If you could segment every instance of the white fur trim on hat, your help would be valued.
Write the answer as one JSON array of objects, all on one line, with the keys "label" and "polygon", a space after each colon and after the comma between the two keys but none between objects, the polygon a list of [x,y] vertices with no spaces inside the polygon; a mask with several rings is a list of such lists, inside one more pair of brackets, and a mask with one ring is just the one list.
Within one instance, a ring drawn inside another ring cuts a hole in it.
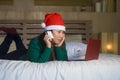
[{"label": "white fur trim on hat", "polygon": [[44,23],[41,23],[42,28],[45,28],[46,26],[47,25],[43,22]]},{"label": "white fur trim on hat", "polygon": [[57,25],[51,25],[44,28],[45,32],[47,30],[61,30],[66,31],[65,26]]}]

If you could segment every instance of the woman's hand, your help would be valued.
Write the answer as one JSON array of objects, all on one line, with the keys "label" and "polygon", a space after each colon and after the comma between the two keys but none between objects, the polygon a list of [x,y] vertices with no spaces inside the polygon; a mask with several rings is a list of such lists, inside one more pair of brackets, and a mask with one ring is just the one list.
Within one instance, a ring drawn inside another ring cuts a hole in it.
[{"label": "woman's hand", "polygon": [[44,38],[44,40],[48,48],[51,48],[52,46],[52,37],[51,39],[47,33]]},{"label": "woman's hand", "polygon": [[60,43],[55,45],[56,46],[61,46],[63,43],[65,39],[65,37],[63,37]]}]

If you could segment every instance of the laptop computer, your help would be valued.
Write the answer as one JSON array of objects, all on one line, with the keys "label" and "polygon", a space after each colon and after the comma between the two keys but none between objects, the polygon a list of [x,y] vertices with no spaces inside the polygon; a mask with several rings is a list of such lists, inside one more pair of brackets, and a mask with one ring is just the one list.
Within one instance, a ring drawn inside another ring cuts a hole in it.
[{"label": "laptop computer", "polygon": [[75,58],[74,60],[74,58],[67,60],[70,61],[86,61],[91,60],[98,59],[101,45],[101,40],[89,39],[87,44],[86,49],[85,56],[79,57],[77,59]]},{"label": "laptop computer", "polygon": [[101,42],[100,40],[89,39],[88,42],[86,53],[85,57],[85,61],[91,60],[98,59],[100,50]]},{"label": "laptop computer", "polygon": [[101,41],[100,40],[90,39],[89,38],[87,45],[87,47],[85,57],[86,58],[82,59],[70,60],[68,61],[85,61],[98,59],[99,55],[100,47],[101,45]]}]

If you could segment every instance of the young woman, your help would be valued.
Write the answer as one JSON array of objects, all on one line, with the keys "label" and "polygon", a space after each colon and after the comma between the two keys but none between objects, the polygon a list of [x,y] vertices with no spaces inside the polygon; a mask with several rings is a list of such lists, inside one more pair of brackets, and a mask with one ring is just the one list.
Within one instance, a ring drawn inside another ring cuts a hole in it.
[{"label": "young woman", "polygon": [[[46,62],[54,60],[58,60],[63,61],[68,59],[67,55],[66,46],[64,40],[65,42],[65,28],[64,23],[60,14],[58,13],[49,13],[51,14],[46,14],[45,19],[41,26],[45,29],[44,30],[42,34],[40,36],[33,39],[31,41],[29,45],[28,52],[29,58],[30,56],[30,61],[34,62],[43,63],[41,62]],[[51,34],[49,33],[48,32],[48,31],[52,33]]]}]

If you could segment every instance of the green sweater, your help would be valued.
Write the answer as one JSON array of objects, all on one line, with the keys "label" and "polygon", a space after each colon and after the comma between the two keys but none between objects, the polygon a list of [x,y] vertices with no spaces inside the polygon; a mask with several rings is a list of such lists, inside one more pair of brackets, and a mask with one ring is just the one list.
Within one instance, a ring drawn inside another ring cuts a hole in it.
[{"label": "green sweater", "polygon": [[[43,63],[44,62],[48,62],[50,59],[52,52],[52,48],[45,47],[47,46],[44,44],[43,45],[44,41],[40,41],[38,37],[37,37],[33,39],[32,39],[29,45],[28,52],[28,54],[30,61],[34,62]],[[64,47],[64,48],[60,46],[59,47],[55,47],[56,55],[56,59],[62,61],[63,61],[68,59],[67,54],[66,48]],[[65,44],[63,45],[65,46]]]}]

